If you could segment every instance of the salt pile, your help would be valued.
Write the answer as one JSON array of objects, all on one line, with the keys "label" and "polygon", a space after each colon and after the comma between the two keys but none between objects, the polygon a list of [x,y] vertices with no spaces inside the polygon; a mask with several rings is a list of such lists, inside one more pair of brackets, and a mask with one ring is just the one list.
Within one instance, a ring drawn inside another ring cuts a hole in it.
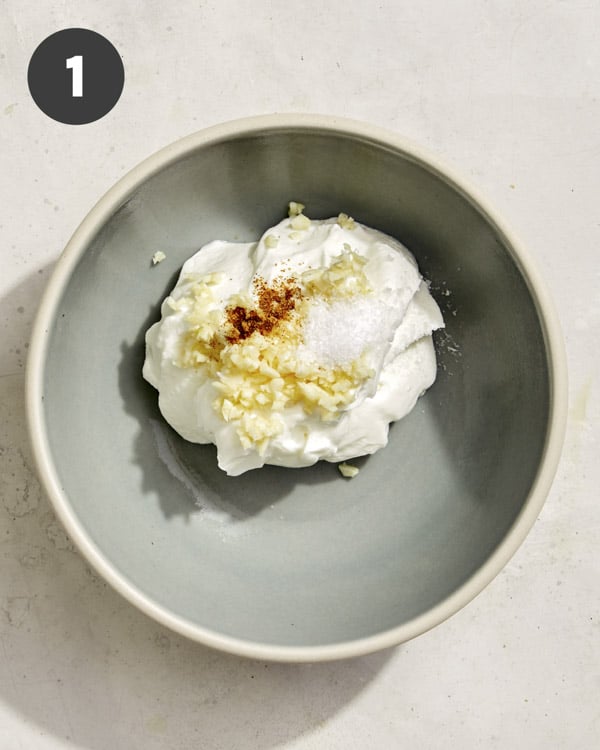
[{"label": "salt pile", "polygon": [[351,298],[332,301],[316,300],[310,307],[304,329],[304,354],[323,364],[331,366],[346,366],[359,357],[366,351],[372,352],[380,357],[384,355],[391,342],[398,323],[396,310],[373,296],[356,296]]}]

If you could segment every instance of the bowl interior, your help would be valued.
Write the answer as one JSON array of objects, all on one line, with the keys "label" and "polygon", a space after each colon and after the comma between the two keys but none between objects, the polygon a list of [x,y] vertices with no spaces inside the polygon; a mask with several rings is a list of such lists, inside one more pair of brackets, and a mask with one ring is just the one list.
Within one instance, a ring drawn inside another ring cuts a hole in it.
[{"label": "bowl interior", "polygon": [[[116,209],[82,254],[62,294],[49,336],[44,375],[44,401],[49,443],[59,481],[82,530],[126,581],[167,611],[202,628],[249,642],[287,646],[318,646],[364,638],[404,624],[450,596],[491,556],[523,508],[542,455],[549,419],[549,382],[546,350],[538,313],[522,274],[503,237],[471,200],[433,169],[403,152],[354,135],[299,128],[249,134],[196,148],[150,177]],[[302,200],[310,217],[323,218],[343,211],[402,240],[415,255],[444,314],[447,329],[437,336],[438,379],[409,416],[392,427],[388,447],[358,462],[360,474],[350,482],[340,477],[335,465],[324,463],[308,469],[266,468],[232,479],[219,472],[213,447],[187,444],[162,421],[155,391],[141,378],[145,330],[159,317],[159,304],[173,284],[184,260],[210,239],[252,240],[283,216],[289,199]],[[151,255],[160,248],[168,258],[151,268]]]}]

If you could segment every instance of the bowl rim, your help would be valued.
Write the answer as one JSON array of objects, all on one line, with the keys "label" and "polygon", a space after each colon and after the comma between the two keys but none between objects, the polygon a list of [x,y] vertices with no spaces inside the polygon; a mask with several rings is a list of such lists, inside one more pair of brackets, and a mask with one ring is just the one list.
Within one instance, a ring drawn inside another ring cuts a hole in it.
[{"label": "bowl rim", "polygon": [[[58,517],[81,554],[110,585],[145,614],[174,631],[204,645],[237,655],[256,659],[287,662],[314,662],[354,657],[397,645],[424,633],[456,613],[479,594],[503,568],[521,545],[541,510],[551,486],[559,461],[565,434],[568,402],[566,353],[560,323],[554,305],[533,261],[521,243],[480,193],[451,167],[410,140],[392,131],[364,122],[330,115],[289,113],[253,116],[217,124],[186,136],[162,148],[134,167],[104,194],[76,229],[57,262],[42,298],[33,326],[26,371],[25,392],[27,423],[34,461],[41,481]],[[57,307],[75,266],[98,230],[143,182],[159,171],[196,150],[227,140],[286,131],[324,133],[357,139],[399,153],[426,168],[463,196],[487,221],[502,240],[526,282],[536,308],[546,348],[550,389],[549,418],[545,442],[537,473],[522,509],[500,543],[481,567],[457,589],[432,608],[403,624],[373,635],[343,642],[312,646],[290,646],[250,641],[222,634],[174,614],[133,585],[104,555],[81,525],[60,482],[53,460],[44,415],[44,374],[49,335]]]}]

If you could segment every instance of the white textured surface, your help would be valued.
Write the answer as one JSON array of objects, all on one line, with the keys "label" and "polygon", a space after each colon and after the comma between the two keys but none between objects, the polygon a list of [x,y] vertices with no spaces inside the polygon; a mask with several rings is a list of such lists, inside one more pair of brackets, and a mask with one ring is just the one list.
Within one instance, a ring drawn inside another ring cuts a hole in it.
[{"label": "white textured surface", "polygon": [[[340,227],[335,218],[313,221],[300,216],[309,226],[290,237],[290,220],[286,216],[253,244],[212,240],[184,263],[176,284],[161,305],[162,317],[146,332],[146,356],[142,371],[145,379],[157,389],[162,417],[182,436],[193,443],[215,443],[219,468],[234,477],[267,464],[288,467],[307,467],[321,460],[340,462],[373,453],[387,444],[389,423],[403,418],[413,409],[419,396],[432,385],[436,376],[436,359],[431,333],[444,325],[441,314],[409,251],[396,240],[357,222],[353,229]],[[259,344],[254,337],[240,343],[234,354],[221,347],[215,361],[191,368],[172,364],[183,356],[195,363],[194,350],[181,344],[189,330],[188,316],[203,320],[202,337],[224,336],[225,311],[241,299],[256,298],[255,279],[278,286],[289,276],[299,285],[308,313],[297,307],[283,335],[283,344],[275,348],[268,335]],[[351,403],[337,403],[338,393],[317,387],[317,396],[310,394],[311,378],[322,375],[325,366],[331,375],[339,365],[344,371]],[[257,400],[267,378],[270,388],[281,383],[267,414]],[[329,276],[342,263],[347,276],[341,288]],[[324,421],[322,415],[306,413],[320,404],[339,418]],[[283,381],[291,372],[299,389],[293,395],[283,390]],[[330,299],[310,290],[310,284],[324,284]],[[240,388],[252,395],[242,408],[238,397]],[[278,237],[277,247],[267,248],[263,237]],[[212,386],[216,364],[220,391]],[[268,362],[258,381],[256,370]],[[210,276],[210,287],[201,281]],[[296,335],[302,343],[291,343]],[[363,285],[372,291],[365,295]]]},{"label": "white textured surface", "polygon": [[[0,668],[0,749],[7,750],[235,748],[529,748],[592,749],[600,736],[600,506],[597,501],[600,404],[598,395],[600,314],[600,128],[600,4],[584,0],[470,0],[362,3],[332,2],[181,2],[85,0],[75,3],[4,0],[0,28],[0,253]],[[98,580],[66,540],[33,476],[25,432],[22,399],[23,369],[31,323],[39,296],[54,262],[76,225],[96,200],[123,173],[154,150],[198,128],[235,117],[278,111],[316,111],[354,117],[396,130],[442,156],[477,184],[524,240],[549,285],[563,323],[569,356],[571,409],[563,460],[547,504],[525,543],[502,574],[468,607],[433,631],[397,649],[352,661],[314,666],[268,665],[221,655],[185,641],[148,620]],[[28,59],[39,42],[54,31],[79,24],[107,35],[123,55],[127,79],[121,100],[107,117],[91,125],[68,127],[46,118],[30,100],[25,78]]]}]

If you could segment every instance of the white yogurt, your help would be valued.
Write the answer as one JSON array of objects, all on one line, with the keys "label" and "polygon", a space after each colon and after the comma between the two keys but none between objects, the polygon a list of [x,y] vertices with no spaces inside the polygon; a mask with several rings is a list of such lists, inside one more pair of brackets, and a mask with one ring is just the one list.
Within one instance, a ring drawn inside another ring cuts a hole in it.
[{"label": "white yogurt", "polygon": [[[311,221],[302,216],[289,218],[268,230],[257,243],[210,242],[185,263],[176,286],[162,306],[162,319],[148,330],[143,375],[159,392],[159,407],[167,422],[188,441],[217,445],[219,466],[231,476],[268,464],[292,467],[308,466],[319,460],[338,462],[374,452],[387,444],[389,423],[405,416],[436,378],[436,360],[431,333],[444,325],[439,308],[431,296],[412,255],[397,240],[345,218]],[[272,314],[282,289],[291,290],[291,311],[270,329],[241,334],[233,325],[231,311],[234,307]],[[277,299],[269,309],[259,307],[259,288],[267,289],[266,297]]]}]

